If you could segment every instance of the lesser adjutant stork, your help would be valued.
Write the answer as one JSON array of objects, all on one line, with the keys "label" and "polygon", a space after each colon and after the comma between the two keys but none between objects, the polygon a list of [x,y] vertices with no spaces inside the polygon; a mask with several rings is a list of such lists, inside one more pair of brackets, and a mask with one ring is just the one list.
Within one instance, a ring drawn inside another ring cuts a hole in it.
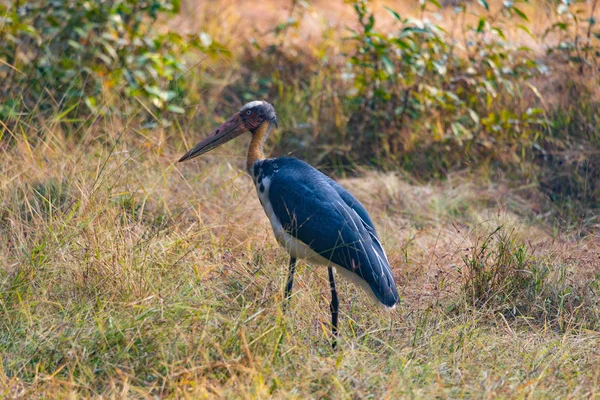
[{"label": "lesser adjutant stork", "polygon": [[290,256],[289,272],[285,293],[286,302],[291,293],[296,262],[299,258],[313,263],[327,266],[332,298],[331,304],[333,341],[337,337],[339,304],[335,283],[333,267],[342,275],[362,287],[376,301],[389,308],[393,308],[400,300],[389,263],[371,218],[361,203],[339,184],[303,161],[287,157],[268,159],[264,156],[263,145],[271,129],[277,126],[276,114],[272,105],[264,101],[253,101],[244,105],[239,111],[183,156],[179,161],[185,161],[205,153],[246,132],[250,132],[252,136],[248,150],[246,168],[253,180],[261,203],[270,221],[278,243],[286,249]]}]

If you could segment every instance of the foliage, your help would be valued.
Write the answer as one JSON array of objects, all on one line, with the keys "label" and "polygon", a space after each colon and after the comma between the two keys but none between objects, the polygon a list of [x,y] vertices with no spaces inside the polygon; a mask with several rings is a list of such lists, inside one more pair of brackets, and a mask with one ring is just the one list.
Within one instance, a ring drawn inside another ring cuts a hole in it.
[{"label": "foliage", "polygon": [[[525,83],[538,73],[540,67],[533,59],[527,48],[515,46],[506,41],[502,28],[502,16],[527,20],[526,15],[511,2],[496,13],[491,13],[483,0],[476,26],[468,24],[462,27],[462,41],[427,19],[403,18],[393,10],[387,9],[399,26],[392,35],[376,31],[374,14],[368,10],[369,1],[355,1],[354,5],[362,30],[354,32],[351,38],[356,44],[356,50],[350,58],[351,66],[349,73],[353,80],[355,91],[350,97],[358,116],[350,123],[357,124],[356,139],[368,152],[376,149],[387,157],[411,151],[417,146],[436,142],[449,144],[454,148],[470,148],[473,157],[484,156],[506,146],[524,148],[531,144],[539,125],[543,124],[540,108],[530,107],[521,111],[515,106],[522,95]],[[463,3],[456,11],[461,19],[467,11]],[[437,2],[422,2],[422,12],[428,4]],[[419,134],[400,134],[408,130]]]},{"label": "foliage", "polygon": [[[119,61],[108,65],[99,54],[111,57],[100,38],[115,25],[93,15],[94,27],[86,33],[96,48],[70,47],[69,13],[53,20],[58,29],[49,36],[46,15],[23,8],[18,16],[36,31],[29,37],[11,23],[2,25],[2,101],[2,134],[15,133],[12,143],[0,140],[0,349],[0,392],[7,398],[125,397],[190,398],[461,398],[484,392],[486,397],[592,397],[600,385],[597,348],[600,325],[600,275],[597,268],[598,238],[594,235],[583,238],[552,230],[553,216],[535,182],[454,172],[445,182],[415,183],[413,177],[436,171],[449,172],[455,159],[505,161],[519,168],[527,163],[520,150],[536,149],[536,158],[547,164],[549,186],[564,174],[571,192],[597,202],[600,185],[587,182],[597,164],[599,106],[591,100],[598,85],[542,78],[561,94],[573,92],[559,107],[548,101],[545,115],[553,124],[545,127],[535,122],[517,123],[528,108],[535,110],[537,100],[520,96],[536,69],[529,52],[510,48],[494,28],[503,29],[500,18],[512,13],[519,24],[522,10],[502,8],[497,18],[486,10],[481,33],[477,32],[482,16],[454,36],[421,18],[396,20],[397,32],[377,38],[374,21],[369,35],[342,42],[331,29],[293,46],[292,38],[304,19],[294,14],[311,11],[309,2],[299,1],[287,21],[270,31],[262,24],[256,32],[274,32],[275,45],[266,34],[225,65],[210,61],[185,75],[185,59],[222,50],[206,33],[196,38],[177,36],[166,42],[163,18],[177,11],[177,3],[165,1],[154,17],[147,3],[119,0],[88,2],[64,2],[111,8],[115,4],[138,4],[139,30],[124,19],[123,48],[112,42]],[[273,135],[276,153],[291,153],[318,166],[333,166],[340,158],[360,166],[380,155],[382,170],[394,162],[394,174],[373,173],[341,182],[370,210],[395,274],[403,302],[392,311],[371,305],[362,290],[339,279],[342,309],[339,351],[329,347],[329,284],[321,269],[299,263],[294,295],[283,313],[282,289],[287,277],[286,252],[278,247],[253,192],[252,181],[243,177],[243,139],[235,143],[228,158],[209,156],[188,164],[173,164],[183,150],[243,102],[264,97],[276,105],[282,129]],[[188,101],[195,106],[167,128],[141,129],[135,117],[141,107],[164,118]],[[148,81],[134,80],[156,67],[148,52],[167,63],[170,73],[147,74]],[[175,93],[154,104],[150,86]],[[234,30],[220,35],[202,22],[200,28],[225,43]],[[67,123],[110,112],[110,116],[85,125]],[[430,169],[413,167],[418,153],[425,153]],[[7,20],[21,6],[2,2]],[[478,221],[489,226],[491,220],[504,228],[480,231]],[[32,60],[54,62],[38,72]],[[141,35],[156,37],[159,43],[133,40]],[[119,127],[128,125],[135,134],[119,135]],[[213,10],[229,2],[202,2]],[[460,4],[455,18],[470,18]],[[553,93],[540,84],[545,102]],[[66,42],[64,56],[52,46]],[[407,108],[402,115],[403,94],[408,93]],[[402,39],[410,45],[405,49],[393,41]],[[572,76],[574,62],[562,67]],[[41,0],[36,7],[54,13]],[[392,116],[399,106],[401,119]],[[161,59],[172,55],[174,64]]]},{"label": "foliage", "polygon": [[540,167],[537,176],[541,188],[560,210],[560,220],[571,226],[575,225],[577,231],[589,233],[600,203],[600,135],[600,103],[597,96],[597,89],[600,82],[600,30],[597,19],[600,1],[594,0],[588,2],[563,0],[553,3],[553,17],[543,36],[549,60],[552,64],[552,74],[559,77],[546,87],[544,95],[551,99],[553,104],[549,108],[547,115],[549,122],[543,139],[535,149],[535,164]]},{"label": "foliage", "polygon": [[[555,90],[560,91],[561,101],[548,112],[548,118],[551,123],[544,138],[535,149],[535,164],[540,168],[537,176],[542,190],[560,210],[560,220],[576,226],[578,231],[587,232],[594,229],[595,216],[600,205],[600,135],[600,102],[595,97],[597,78],[590,74],[566,76],[570,72],[574,72],[570,65],[559,65],[558,72],[566,77],[555,84]],[[576,63],[572,66],[579,70],[582,64]]]},{"label": "foliage", "polygon": [[597,20],[596,12],[600,5],[600,0],[591,0],[591,6],[588,13],[580,7],[582,1],[561,0],[556,7],[556,21],[545,31],[544,37],[553,34],[557,36],[556,44],[548,46],[548,54],[559,54],[563,60],[578,65],[580,73],[589,70],[597,74],[600,70],[600,27]]},{"label": "foliage", "polygon": [[184,56],[193,48],[212,55],[223,48],[206,34],[189,36],[156,27],[156,22],[161,15],[169,16],[179,11],[179,0],[118,0],[112,1],[90,0],[32,0],[23,2],[0,3],[2,22],[0,26],[0,99],[0,119],[18,118],[24,114],[49,110],[59,113],[62,120],[77,117],[83,117],[87,114],[117,112],[123,110],[123,104],[116,100],[123,99],[133,104],[139,100],[149,113],[173,112],[183,113],[182,102],[185,97],[184,86],[179,79],[186,71]]}]

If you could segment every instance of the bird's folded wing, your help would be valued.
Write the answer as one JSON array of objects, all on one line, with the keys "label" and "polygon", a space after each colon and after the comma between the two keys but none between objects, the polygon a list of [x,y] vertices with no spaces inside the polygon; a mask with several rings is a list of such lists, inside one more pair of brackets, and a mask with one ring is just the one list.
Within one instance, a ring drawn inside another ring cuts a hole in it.
[{"label": "bird's folded wing", "polygon": [[[398,295],[388,261],[374,230],[357,211],[347,204],[335,188],[330,185],[325,176],[308,171],[300,177],[296,172],[292,175],[280,170],[273,177],[270,184],[269,199],[274,212],[287,233],[300,240],[327,260],[356,274],[368,283],[379,300],[385,305],[392,306],[398,301]],[[363,209],[369,221],[368,214]]]},{"label": "bird's folded wing", "polygon": [[329,184],[338,194],[346,204],[356,212],[363,221],[367,227],[367,229],[371,232],[378,238],[378,236],[374,224],[371,219],[367,211],[361,203],[349,192],[338,183],[329,177],[325,176]]}]

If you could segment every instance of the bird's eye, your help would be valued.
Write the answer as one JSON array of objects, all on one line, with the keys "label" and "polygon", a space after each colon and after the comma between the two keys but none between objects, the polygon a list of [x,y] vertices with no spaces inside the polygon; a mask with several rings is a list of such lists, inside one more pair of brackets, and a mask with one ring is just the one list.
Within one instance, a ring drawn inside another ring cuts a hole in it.
[{"label": "bird's eye", "polygon": [[251,110],[247,110],[246,113],[246,115],[251,115],[252,113],[252,111]]}]

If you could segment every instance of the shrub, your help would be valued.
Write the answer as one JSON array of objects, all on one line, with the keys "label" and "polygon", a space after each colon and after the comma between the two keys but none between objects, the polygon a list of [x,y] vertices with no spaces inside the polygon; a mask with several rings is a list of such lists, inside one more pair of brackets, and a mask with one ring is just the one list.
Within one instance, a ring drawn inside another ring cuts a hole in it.
[{"label": "shrub", "polygon": [[160,15],[171,15],[179,10],[179,0],[117,0],[113,1],[91,0],[31,0],[24,2],[0,3],[0,13],[3,17],[0,26],[0,99],[0,120],[15,119],[24,114],[49,110],[62,119],[67,115],[71,118],[91,113],[109,113],[123,110],[123,103],[116,100],[124,99],[134,104],[139,100],[147,112],[160,114],[166,112],[183,113],[182,103],[185,93],[178,79],[186,70],[184,58],[192,48],[211,54],[224,49],[205,35],[185,36],[171,31],[161,32],[154,26]]},{"label": "shrub", "polygon": [[597,24],[595,13],[600,5],[600,0],[591,0],[589,14],[584,11],[580,6],[584,2],[578,1],[563,0],[556,5],[556,20],[546,31],[544,35],[545,37],[551,34],[557,35],[556,43],[549,46],[547,50],[550,55],[556,55],[564,61],[578,66],[579,72],[591,71],[595,74],[600,73],[600,28]]},{"label": "shrub", "polygon": [[[491,13],[483,0],[482,9],[477,24],[463,27],[462,42],[425,18],[419,19],[403,18],[393,10],[387,9],[395,19],[398,27],[395,33],[387,35],[375,30],[375,15],[368,10],[368,1],[360,0],[353,3],[362,30],[354,32],[352,39],[357,47],[350,59],[351,66],[349,73],[353,78],[355,94],[351,96],[355,116],[350,122],[358,148],[392,159],[411,152],[416,148],[438,143],[444,144],[450,156],[458,149],[469,150],[470,156],[479,161],[491,155],[500,158],[501,149],[509,149],[512,156],[531,144],[539,125],[543,123],[540,109],[519,107],[524,85],[540,69],[526,48],[513,46],[506,41],[502,29],[502,17],[527,18],[512,2],[505,2],[506,6],[496,13]],[[456,8],[456,12],[464,15],[467,11],[464,4]],[[429,4],[434,2],[423,2],[422,11]]]},{"label": "shrub", "polygon": [[539,179],[541,183],[541,188],[560,209],[562,220],[576,222],[577,230],[584,233],[592,226],[600,203],[600,135],[600,101],[597,96],[597,89],[600,82],[600,27],[597,23],[596,16],[600,4],[599,0],[588,2],[589,9],[585,8],[584,2],[576,1],[561,1],[556,4],[555,17],[552,25],[546,30],[548,58],[554,62],[554,74],[562,78],[552,82],[546,95],[554,103],[548,113],[549,124],[548,131],[536,152],[536,161],[540,168]]}]

